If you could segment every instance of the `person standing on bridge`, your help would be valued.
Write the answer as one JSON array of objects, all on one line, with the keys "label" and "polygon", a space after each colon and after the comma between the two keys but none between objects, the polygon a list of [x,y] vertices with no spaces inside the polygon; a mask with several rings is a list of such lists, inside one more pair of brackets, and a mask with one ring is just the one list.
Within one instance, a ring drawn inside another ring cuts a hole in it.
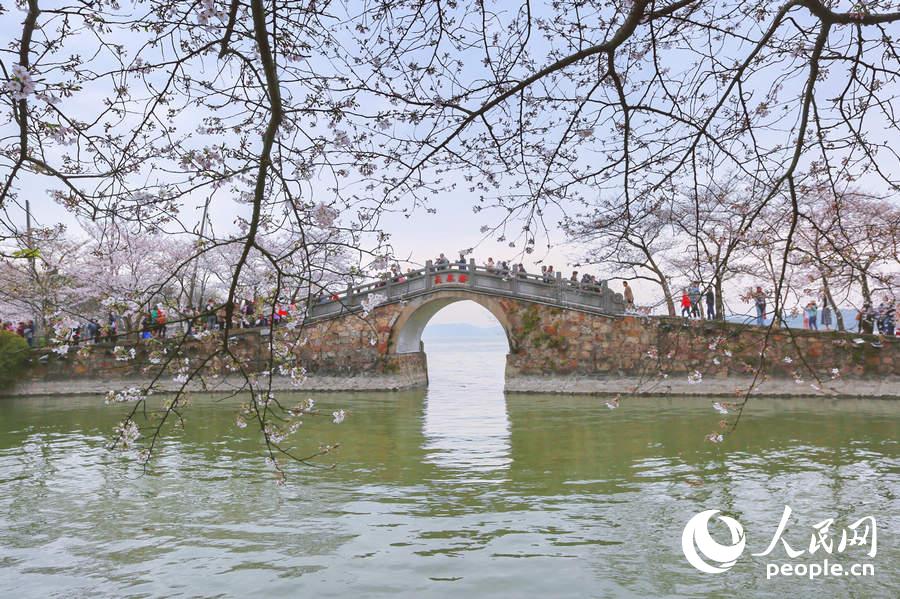
[{"label": "person standing on bridge", "polygon": [[467,264],[466,259],[464,253],[460,252],[458,262],[457,260],[457,265],[459,270],[463,271],[467,270]]},{"label": "person standing on bridge", "polygon": [[624,291],[624,297],[626,304],[626,309],[631,309],[632,311],[635,307],[634,299],[634,295],[632,289],[629,285],[627,281],[623,281]]},{"label": "person standing on bridge", "polygon": [[706,315],[707,319],[713,320],[716,318],[715,305],[715,296],[714,292],[711,287],[707,291],[705,295],[706,305]]},{"label": "person standing on bridge", "polygon": [[496,269],[494,261],[492,257],[489,257],[486,262],[485,264],[485,268],[487,272],[492,274],[496,272]]}]

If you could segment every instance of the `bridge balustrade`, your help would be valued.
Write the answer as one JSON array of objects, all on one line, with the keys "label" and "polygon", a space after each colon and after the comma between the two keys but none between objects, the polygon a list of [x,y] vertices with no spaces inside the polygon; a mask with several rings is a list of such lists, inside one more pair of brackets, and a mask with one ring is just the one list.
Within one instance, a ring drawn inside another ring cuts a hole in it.
[{"label": "bridge balustrade", "polygon": [[606,281],[599,281],[589,289],[561,278],[561,273],[555,273],[555,277],[548,282],[540,275],[516,273],[502,273],[496,268],[489,270],[471,260],[464,265],[454,262],[444,267],[437,267],[429,260],[424,268],[408,272],[397,277],[357,286],[350,286],[344,291],[310,306],[307,315],[309,320],[319,320],[362,310],[364,304],[377,294],[382,297],[378,304],[407,300],[442,289],[467,289],[477,293],[515,298],[605,314],[619,314],[624,312],[624,301],[621,294],[611,291]]}]

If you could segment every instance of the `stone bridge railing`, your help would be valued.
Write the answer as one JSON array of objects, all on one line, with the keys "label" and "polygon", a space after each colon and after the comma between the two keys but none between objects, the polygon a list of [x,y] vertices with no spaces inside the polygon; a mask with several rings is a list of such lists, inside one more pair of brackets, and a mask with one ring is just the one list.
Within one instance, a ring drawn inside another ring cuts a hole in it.
[{"label": "stone bridge railing", "polygon": [[445,289],[463,289],[490,295],[514,298],[599,314],[613,315],[624,313],[625,303],[622,295],[609,289],[606,281],[599,281],[594,285],[586,288],[562,278],[561,273],[556,273],[553,279],[546,282],[542,276],[525,273],[504,275],[495,270],[476,265],[473,259],[466,264],[452,263],[445,267],[437,267],[429,260],[424,268],[385,280],[359,286],[350,286],[343,292],[329,296],[323,296],[308,308],[307,320],[317,320],[331,318],[363,309],[363,304],[376,294],[384,298],[379,304],[406,300]]}]

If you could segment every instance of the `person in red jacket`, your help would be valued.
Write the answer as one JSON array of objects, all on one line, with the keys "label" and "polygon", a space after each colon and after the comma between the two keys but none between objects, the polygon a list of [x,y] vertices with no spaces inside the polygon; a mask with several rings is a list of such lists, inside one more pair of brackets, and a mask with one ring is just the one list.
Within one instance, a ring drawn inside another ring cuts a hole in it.
[{"label": "person in red jacket", "polygon": [[683,289],[681,301],[681,316],[684,317],[689,318],[691,314],[692,303],[686,289]]}]

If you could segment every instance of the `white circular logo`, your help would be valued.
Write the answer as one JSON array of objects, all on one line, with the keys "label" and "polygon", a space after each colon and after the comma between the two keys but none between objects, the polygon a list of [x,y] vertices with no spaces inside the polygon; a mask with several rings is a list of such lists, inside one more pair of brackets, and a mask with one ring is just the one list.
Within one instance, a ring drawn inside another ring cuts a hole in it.
[{"label": "white circular logo", "polygon": [[[732,545],[722,545],[713,540],[709,533],[708,526],[709,520],[719,512],[719,510],[706,510],[692,517],[685,526],[682,536],[682,545],[683,551],[689,563],[697,569],[706,573],[723,573],[733,566],[744,550],[746,541],[741,524],[732,518],[718,515],[718,519],[727,525],[731,533]],[[701,555],[711,562],[715,562],[714,566],[701,559]]]}]

